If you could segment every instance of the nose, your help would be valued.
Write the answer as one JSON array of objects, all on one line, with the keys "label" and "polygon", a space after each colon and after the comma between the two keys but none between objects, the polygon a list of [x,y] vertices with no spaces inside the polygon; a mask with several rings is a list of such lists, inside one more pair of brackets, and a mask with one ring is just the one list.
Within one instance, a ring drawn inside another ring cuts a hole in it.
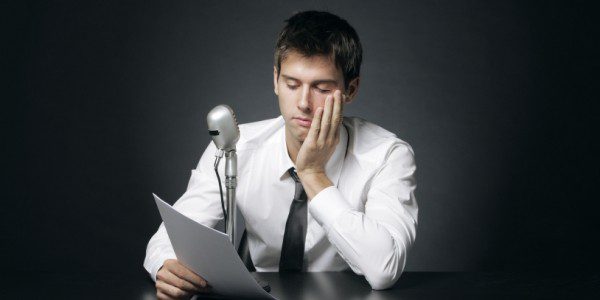
[{"label": "nose", "polygon": [[312,102],[311,96],[310,89],[309,87],[304,87],[300,96],[300,98],[297,104],[298,109],[305,113],[309,113],[311,112]]}]

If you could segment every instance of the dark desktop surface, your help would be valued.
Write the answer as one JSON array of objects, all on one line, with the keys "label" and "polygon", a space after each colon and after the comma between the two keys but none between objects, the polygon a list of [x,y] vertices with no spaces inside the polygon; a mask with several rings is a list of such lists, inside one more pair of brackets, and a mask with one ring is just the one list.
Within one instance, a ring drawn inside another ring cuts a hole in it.
[{"label": "dark desktop surface", "polygon": [[[600,273],[557,273],[553,274],[528,272],[514,273],[454,272],[405,272],[396,284],[390,289],[379,291],[372,290],[364,277],[348,272],[321,272],[317,273],[255,273],[258,278],[269,283],[272,295],[279,299],[367,299],[371,300],[396,299],[554,299],[562,298],[571,299],[600,299]],[[115,273],[83,273],[71,274],[56,272],[17,272],[5,277],[0,294],[1,299],[43,298],[62,299],[156,299],[154,283],[143,271],[131,274]],[[200,298],[217,299],[223,298],[207,296]]]}]

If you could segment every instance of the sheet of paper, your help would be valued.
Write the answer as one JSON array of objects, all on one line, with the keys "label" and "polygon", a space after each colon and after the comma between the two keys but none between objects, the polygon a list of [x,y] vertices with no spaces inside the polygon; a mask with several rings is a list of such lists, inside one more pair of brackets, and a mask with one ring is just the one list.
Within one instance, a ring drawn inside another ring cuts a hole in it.
[{"label": "sheet of paper", "polygon": [[153,194],[158,208],[178,260],[186,266],[204,278],[211,285],[214,292],[221,295],[238,298],[252,298],[277,299],[268,293],[256,282],[239,257],[233,246],[230,242],[227,235],[196,222],[177,211],[157,196]]}]

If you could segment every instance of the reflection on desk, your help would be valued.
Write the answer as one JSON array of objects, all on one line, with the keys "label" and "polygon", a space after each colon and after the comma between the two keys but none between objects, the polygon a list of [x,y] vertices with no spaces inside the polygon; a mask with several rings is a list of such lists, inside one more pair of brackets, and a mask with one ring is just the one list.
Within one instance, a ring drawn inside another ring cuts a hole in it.
[{"label": "reflection on desk", "polygon": [[[350,272],[320,272],[316,273],[255,273],[258,278],[269,283],[271,287],[271,294],[280,299],[361,299],[376,300],[399,299],[544,299],[573,298],[600,299],[600,273],[585,274],[505,273],[486,273],[468,272],[456,273],[434,272],[405,272],[397,283],[391,289],[380,291],[373,291],[363,277]],[[32,296],[55,299],[139,299],[143,300],[156,299],[156,292],[154,284],[145,271],[141,270],[132,274],[98,273],[69,273],[19,272],[3,283],[0,292],[0,299],[18,299]],[[224,299],[219,297],[202,297],[209,299]]]}]

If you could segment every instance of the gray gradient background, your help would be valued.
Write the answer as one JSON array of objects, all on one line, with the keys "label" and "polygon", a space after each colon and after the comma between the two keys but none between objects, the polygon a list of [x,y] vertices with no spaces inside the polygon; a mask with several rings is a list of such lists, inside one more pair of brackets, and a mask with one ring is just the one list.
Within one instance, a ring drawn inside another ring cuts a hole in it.
[{"label": "gray gradient background", "polygon": [[205,126],[205,115],[213,106],[225,102],[234,108],[241,123],[279,116],[279,111],[272,85],[272,55],[276,36],[286,18],[298,10],[323,9],[339,14],[356,28],[365,49],[359,98],[345,109],[346,115],[358,115],[391,131],[414,146],[417,162],[417,198],[420,209],[417,241],[408,258],[407,271],[513,270],[594,270],[600,265],[596,256],[598,237],[596,190],[598,183],[597,151],[596,102],[598,61],[589,40],[598,33],[587,7],[580,3],[567,6],[550,3],[455,1],[381,2],[366,4],[362,1],[302,1],[281,3],[277,1],[204,1],[125,4],[120,2],[86,3],[61,1],[54,3],[22,3],[14,6],[7,39],[14,48],[3,57],[9,89],[2,116],[11,141],[3,190],[6,200],[2,238],[5,270],[140,271],[148,239],[161,221],[150,193],[155,192],[172,203],[185,191],[190,174],[209,141]]}]

